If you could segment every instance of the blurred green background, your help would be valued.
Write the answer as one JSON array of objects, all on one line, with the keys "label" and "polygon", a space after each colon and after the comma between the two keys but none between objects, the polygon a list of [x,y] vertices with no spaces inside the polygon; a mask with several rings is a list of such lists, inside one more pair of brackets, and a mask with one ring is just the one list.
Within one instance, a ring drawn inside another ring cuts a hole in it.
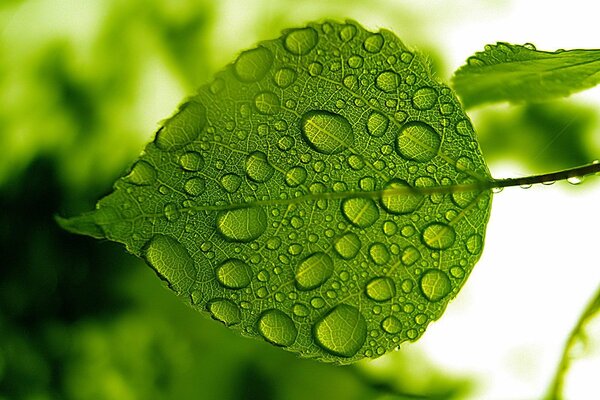
[{"label": "blurred green background", "polygon": [[[113,181],[121,176],[157,128],[160,120],[168,117],[180,101],[243,50],[260,40],[276,37],[281,29],[319,18],[353,18],[373,29],[384,27],[394,30],[404,41],[426,52],[441,79],[447,80],[454,68],[433,36],[430,22],[459,20],[460,11],[440,19],[421,7],[415,11],[409,2],[341,0],[337,1],[233,1],[49,0],[31,1],[0,1],[0,250],[3,260],[0,270],[0,399],[358,399],[467,398],[477,385],[472,377],[435,366],[421,351],[410,346],[380,359],[347,367],[337,367],[301,359],[264,343],[240,337],[182,304],[140,260],[126,254],[122,247],[62,232],[52,219],[55,214],[70,215],[91,209],[98,198],[109,192]],[[600,154],[592,132],[598,125],[597,110],[573,101],[562,100],[551,104],[491,108],[474,112],[484,154],[490,164],[508,160],[536,173],[590,162]],[[504,7],[504,1],[471,2],[473,7]]]}]

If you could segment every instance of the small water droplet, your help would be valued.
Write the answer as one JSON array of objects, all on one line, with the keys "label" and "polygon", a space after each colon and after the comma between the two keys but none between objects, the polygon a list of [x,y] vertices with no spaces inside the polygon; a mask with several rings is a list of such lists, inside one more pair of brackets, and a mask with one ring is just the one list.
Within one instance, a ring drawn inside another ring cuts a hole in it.
[{"label": "small water droplet", "polygon": [[252,279],[252,270],[250,266],[240,259],[232,258],[221,263],[216,270],[216,277],[220,284],[229,289],[239,289],[247,287],[250,283]]},{"label": "small water droplet", "polygon": [[343,215],[345,216],[350,223],[360,228],[365,228],[374,224],[379,217],[379,210],[373,199],[358,197],[356,198],[351,198],[343,200],[341,206]]},{"label": "small water droplet", "polygon": [[308,27],[306,28],[297,29],[289,31],[285,36],[283,44],[286,50],[295,55],[303,55],[307,54],[317,45],[318,39],[318,33],[312,28]]},{"label": "small water droplet", "polygon": [[335,239],[334,244],[334,248],[338,255],[343,258],[347,260],[353,259],[357,255],[360,250],[361,246],[361,242],[359,238],[354,232],[348,232]]},{"label": "small water droplet", "polygon": [[375,53],[379,52],[382,48],[384,41],[384,40],[383,36],[379,33],[375,33],[366,38],[363,43],[363,47],[366,51],[371,53]]},{"label": "small water droplet", "polygon": [[346,118],[341,115],[327,111],[318,110],[305,113],[302,117],[301,125],[303,136],[309,145],[319,152],[326,154],[335,154],[340,152],[351,146],[354,140],[354,133],[351,125]]},{"label": "small water droplet", "polygon": [[295,81],[297,76],[295,71],[289,68],[281,68],[275,72],[274,77],[274,81],[277,86],[281,88],[285,88],[291,85]]},{"label": "small water droplet", "polygon": [[402,254],[401,261],[402,261],[404,265],[409,266],[413,264],[421,258],[421,255],[417,248],[413,246],[407,246],[409,247],[405,248]]},{"label": "small water droplet", "polygon": [[483,239],[481,235],[477,234],[473,234],[467,239],[466,246],[468,252],[474,255],[479,254],[481,253],[483,246]]},{"label": "small water droplet", "polygon": [[145,259],[161,278],[167,281],[172,289],[178,292],[189,293],[196,279],[197,271],[193,260],[184,246],[173,237],[159,234],[153,236],[144,247],[142,251]]},{"label": "small water droplet", "polygon": [[317,76],[321,75],[321,74],[323,70],[323,65],[319,62],[313,62],[308,65],[308,71],[309,75],[314,76],[312,77]]},{"label": "small water droplet", "polygon": [[397,228],[398,230],[396,223],[390,220],[388,220],[384,222],[383,227],[383,231],[386,236],[394,236],[397,232]]},{"label": "small water droplet", "polygon": [[369,254],[374,263],[378,265],[384,265],[389,262],[391,257],[387,248],[383,243],[377,242],[372,244],[369,248]]},{"label": "small water droplet", "polygon": [[263,78],[271,67],[274,58],[272,52],[264,47],[260,46],[256,48],[242,52],[233,65],[233,69],[236,76],[241,82],[254,82]]},{"label": "small water droplet", "polygon": [[166,203],[163,209],[164,214],[168,221],[174,221],[178,219],[180,215],[179,209],[177,205],[174,203]]},{"label": "small water droplet", "polygon": [[450,247],[454,244],[456,238],[456,234],[454,229],[449,225],[442,223],[432,223],[426,227],[423,231],[422,236],[423,243],[432,249],[437,250],[441,250],[446,249]]},{"label": "small water droplet", "polygon": [[271,309],[264,312],[260,317],[258,321],[258,331],[266,340],[276,345],[285,347],[291,345],[296,341],[297,333],[297,329],[292,319],[288,315],[281,311],[276,309]]},{"label": "small water droplet", "polygon": [[305,168],[301,166],[296,166],[291,168],[286,172],[285,179],[286,184],[291,187],[296,187],[300,185],[304,184],[307,178],[307,172]]},{"label": "small water droplet", "polygon": [[129,174],[123,178],[124,180],[132,184],[141,186],[150,185],[156,181],[157,175],[156,169],[149,163],[143,160],[138,160],[133,166]]},{"label": "small water droplet", "polygon": [[441,300],[447,296],[451,292],[452,288],[450,279],[445,272],[437,269],[428,269],[421,274],[419,281],[419,285],[422,293],[427,300],[434,302]]},{"label": "small water droplet", "polygon": [[247,156],[245,163],[245,170],[248,177],[250,180],[261,183],[265,182],[271,178],[275,170],[273,166],[269,162],[265,153],[261,151],[254,151]]},{"label": "small water droplet", "polygon": [[326,254],[322,252],[317,252],[312,254],[302,261],[296,268],[295,277],[297,287],[301,290],[312,290],[322,285],[326,280],[330,278],[333,273],[334,267],[333,260]]},{"label": "small water droplet", "polygon": [[325,300],[324,302],[323,298],[317,296],[317,297],[312,298],[310,301],[311,306],[316,309],[320,309],[321,308],[325,305]]},{"label": "small water droplet", "polygon": [[437,92],[431,87],[422,87],[414,92],[412,97],[412,101],[413,107],[419,110],[426,110],[431,109],[437,100]]},{"label": "small water droplet", "polygon": [[380,137],[384,135],[387,130],[389,123],[389,119],[384,115],[376,111],[372,111],[367,120],[367,130],[370,135],[376,137]]},{"label": "small water droplet", "polygon": [[461,119],[456,125],[456,129],[459,134],[463,136],[472,136],[473,132],[473,130],[470,122],[466,119]]},{"label": "small water droplet", "polygon": [[405,181],[398,179],[391,179],[385,186],[381,198],[381,203],[383,208],[390,213],[395,214],[408,214],[417,210],[421,205],[425,197],[413,188]]},{"label": "small water droplet", "polygon": [[350,168],[356,171],[361,170],[365,165],[363,158],[359,155],[355,154],[353,154],[349,156],[347,161]]},{"label": "small water droplet", "polygon": [[383,302],[391,299],[396,294],[396,290],[395,285],[392,279],[388,277],[376,277],[369,281],[366,286],[366,293],[368,297],[375,301],[379,302]]},{"label": "small water droplet", "polygon": [[256,207],[244,208],[224,211],[220,212],[217,218],[217,230],[227,239],[240,242],[249,242],[261,236],[265,231],[267,227],[267,216],[263,208]]},{"label": "small water droplet", "polygon": [[384,319],[381,324],[382,329],[387,333],[391,334],[395,334],[399,333],[402,329],[402,325],[400,321],[396,317],[392,316],[389,316]]},{"label": "small water droplet", "polygon": [[204,160],[201,154],[194,151],[190,151],[183,154],[179,159],[179,164],[184,170],[193,172],[198,171],[202,169],[204,165]]},{"label": "small water droplet", "polygon": [[232,193],[236,192],[239,188],[241,184],[242,180],[242,178],[236,174],[234,173],[229,173],[222,176],[220,181],[222,186],[227,192]]},{"label": "small water droplet", "polygon": [[419,121],[413,121],[407,123],[400,129],[396,139],[396,149],[399,155],[410,160],[421,162],[427,162],[437,155],[441,142],[439,134],[429,125]]},{"label": "small water droplet", "polygon": [[309,310],[307,306],[301,303],[297,303],[293,305],[292,311],[296,316],[301,317],[305,317],[309,315]]},{"label": "small water droplet", "polygon": [[358,87],[358,78],[354,75],[349,75],[345,77],[344,76],[343,82],[344,86],[349,89],[352,90],[356,90]]},{"label": "small water droplet", "polygon": [[357,30],[355,26],[353,25],[348,24],[343,27],[340,31],[340,39],[345,42],[347,42],[351,40],[356,34]]},{"label": "small water droplet", "polygon": [[280,108],[280,100],[278,96],[274,93],[270,91],[264,91],[258,93],[254,98],[254,104],[256,108],[259,113],[268,115],[272,115],[278,112]]},{"label": "small water droplet", "polygon": [[454,266],[450,268],[450,274],[455,278],[459,279],[464,277],[464,269],[459,266]]},{"label": "small water droplet", "polygon": [[203,105],[195,101],[191,101],[180,106],[179,111],[162,126],[156,134],[155,143],[161,150],[170,151],[176,150],[190,143],[196,139],[206,124],[206,110]]},{"label": "small water droplet", "polygon": [[319,320],[315,323],[313,332],[317,344],[326,351],[332,354],[344,357],[352,357],[361,349],[366,340],[367,334],[367,325],[365,319],[358,309],[352,306],[344,304],[339,304]]},{"label": "small water droplet", "polygon": [[350,56],[348,60],[348,66],[351,68],[356,69],[362,67],[364,61],[362,57],[359,55],[352,55],[354,56]]},{"label": "small water droplet", "polygon": [[375,81],[375,86],[379,89],[385,92],[389,93],[393,92],[397,90],[400,84],[400,76],[396,72],[388,70],[383,72],[378,75]]},{"label": "small water droplet", "polygon": [[194,177],[189,179],[185,182],[184,187],[185,192],[191,196],[198,196],[203,193],[204,193],[206,184],[204,178],[198,177]]},{"label": "small water droplet", "polygon": [[239,307],[234,303],[230,300],[226,299],[214,299],[207,304],[207,308],[213,318],[223,323],[227,326],[238,324],[241,320],[241,315]]},{"label": "small water droplet", "polygon": [[576,185],[580,184],[584,181],[584,177],[580,176],[571,176],[567,178],[567,182],[573,185]]}]

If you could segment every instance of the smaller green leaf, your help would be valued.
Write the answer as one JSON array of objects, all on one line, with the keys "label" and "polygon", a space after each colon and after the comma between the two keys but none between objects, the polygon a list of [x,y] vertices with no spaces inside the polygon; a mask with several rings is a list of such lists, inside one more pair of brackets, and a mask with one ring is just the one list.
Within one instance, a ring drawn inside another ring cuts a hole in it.
[{"label": "smaller green leaf", "polygon": [[531,45],[515,45],[499,42],[495,45],[486,45],[484,52],[478,52],[467,60],[467,64],[456,70],[453,79],[453,85],[466,108],[489,102],[538,102],[566,96],[579,91],[590,88],[600,83],[600,50],[558,50],[554,52],[538,51]]}]

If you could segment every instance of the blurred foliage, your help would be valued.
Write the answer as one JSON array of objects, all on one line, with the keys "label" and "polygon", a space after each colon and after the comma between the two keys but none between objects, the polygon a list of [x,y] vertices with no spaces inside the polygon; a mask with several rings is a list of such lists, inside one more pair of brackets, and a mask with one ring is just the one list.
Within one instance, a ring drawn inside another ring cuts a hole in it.
[{"label": "blurred foliage", "polygon": [[[151,270],[113,244],[93,241],[60,231],[52,219],[54,214],[72,215],[90,208],[137,154],[163,118],[168,117],[179,102],[239,52],[261,39],[273,37],[283,28],[319,18],[355,18],[375,28],[385,26],[394,30],[408,43],[435,53],[436,45],[424,40],[427,24],[407,7],[384,0],[365,2],[354,0],[256,2],[195,0],[160,1],[124,0],[13,0],[0,2],[0,148],[4,149],[0,161],[0,250],[4,260],[0,273],[0,399],[136,399],[141,398],[296,399],[315,398],[346,399],[463,398],[473,388],[466,378],[450,375],[427,362],[420,353],[406,349],[374,362],[339,368],[301,359],[261,342],[241,338],[189,308],[169,292]],[[565,104],[529,106],[481,115],[482,146],[489,159],[515,157],[537,169],[589,162],[589,110]],[[433,65],[443,74],[443,58],[433,55]]]}]

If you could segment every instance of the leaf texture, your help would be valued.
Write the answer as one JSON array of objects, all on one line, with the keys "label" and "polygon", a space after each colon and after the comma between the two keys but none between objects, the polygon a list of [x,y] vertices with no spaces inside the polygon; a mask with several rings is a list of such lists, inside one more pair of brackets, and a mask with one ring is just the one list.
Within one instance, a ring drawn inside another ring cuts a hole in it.
[{"label": "leaf texture", "polygon": [[244,52],[188,101],[163,125],[127,174],[115,183],[114,192],[100,200],[95,211],[59,222],[69,230],[123,243],[130,252],[144,258],[162,279],[191,305],[246,336],[257,337],[306,357],[344,364],[366,357],[377,357],[405,342],[419,339],[428,324],[441,316],[449,300],[456,295],[481,254],[491,201],[490,191],[453,192],[428,189],[490,179],[469,121],[451,90],[432,79],[426,62],[387,30],[371,33],[352,20],[342,23],[327,21],[285,31],[280,38],[263,42]]},{"label": "leaf texture", "polygon": [[453,78],[453,86],[466,107],[472,107],[483,103],[500,102],[539,102],[567,96],[573,93],[590,88],[600,83],[600,50],[559,50],[555,52],[538,51],[531,45],[515,45],[502,42],[492,45],[486,45],[484,52],[478,52],[467,60],[467,64],[457,70]]}]

